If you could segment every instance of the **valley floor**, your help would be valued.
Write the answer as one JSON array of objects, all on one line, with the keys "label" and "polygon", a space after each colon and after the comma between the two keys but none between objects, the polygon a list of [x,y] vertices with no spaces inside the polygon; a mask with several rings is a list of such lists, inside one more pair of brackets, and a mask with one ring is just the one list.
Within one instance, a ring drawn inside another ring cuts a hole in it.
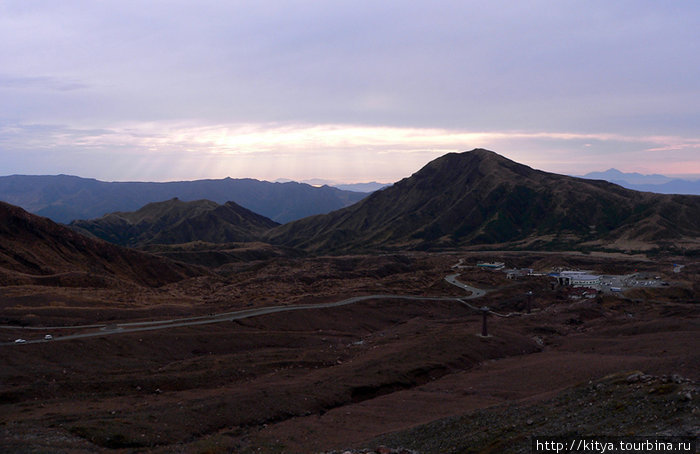
[{"label": "valley floor", "polygon": [[[700,378],[697,265],[686,266],[681,276],[673,276],[671,264],[625,258],[513,253],[494,255],[473,253],[456,255],[438,254],[280,259],[220,271],[214,276],[195,278],[158,289],[142,290],[34,287],[7,287],[0,297],[3,325],[26,326],[131,322],[269,306],[318,303],[371,294],[404,294],[460,297],[467,293],[443,280],[460,257],[466,264],[498,258],[517,266],[546,267],[571,266],[605,273],[624,272],[639,268],[661,273],[675,286],[664,289],[646,289],[630,295],[571,300],[545,278],[508,281],[502,273],[464,268],[460,280],[490,292],[471,304],[486,305],[500,313],[525,311],[526,291],[534,292],[532,315],[488,318],[489,337],[481,337],[482,316],[459,302],[375,299],[340,307],[278,313],[220,323],[33,344],[0,346],[0,447],[3,452],[304,453],[372,449],[383,445],[423,452],[526,452],[530,435],[578,432],[611,435],[670,433],[680,435],[698,433],[697,382]],[[0,329],[3,342],[28,334],[30,329]]]}]

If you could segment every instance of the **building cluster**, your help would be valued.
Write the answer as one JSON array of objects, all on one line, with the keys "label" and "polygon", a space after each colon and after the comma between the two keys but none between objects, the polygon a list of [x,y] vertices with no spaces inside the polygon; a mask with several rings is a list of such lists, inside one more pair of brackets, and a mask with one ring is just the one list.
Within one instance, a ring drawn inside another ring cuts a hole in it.
[{"label": "building cluster", "polygon": [[[591,271],[575,270],[569,270],[561,268],[555,268],[549,272],[538,272],[530,268],[507,268],[504,262],[478,262],[477,268],[503,272],[508,279],[520,279],[540,276],[549,277],[551,281],[551,289],[561,288],[573,298],[582,297],[587,298],[600,292],[607,293],[619,293],[629,288],[658,288],[672,285],[662,279],[660,275],[649,272],[639,272],[635,270],[633,274],[619,275],[595,275]],[[682,269],[681,265],[674,265],[674,272]]]},{"label": "building cluster", "polygon": [[580,271],[563,271],[556,273],[550,273],[549,276],[554,277],[561,286],[596,288],[600,287],[601,281],[600,276],[589,274],[588,272]]},{"label": "building cluster", "polygon": [[545,274],[535,273],[532,268],[506,268],[504,262],[478,262],[476,268],[501,271],[505,273],[508,279],[519,279],[528,276],[541,276],[545,275],[554,278],[559,286],[565,287],[589,289],[593,293],[600,291],[602,282],[601,276],[592,274],[588,271],[562,270]]}]

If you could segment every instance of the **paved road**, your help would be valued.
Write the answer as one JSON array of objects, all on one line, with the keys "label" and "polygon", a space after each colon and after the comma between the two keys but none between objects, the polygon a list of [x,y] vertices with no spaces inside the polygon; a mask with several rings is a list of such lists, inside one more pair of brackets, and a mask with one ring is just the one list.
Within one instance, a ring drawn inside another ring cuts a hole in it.
[{"label": "paved road", "polygon": [[485,295],[487,291],[473,287],[458,281],[456,279],[460,274],[452,274],[445,277],[445,280],[449,283],[456,286],[468,291],[471,292],[471,295],[460,298],[463,299],[472,299],[481,297]]},{"label": "paved road", "polygon": [[94,337],[103,337],[109,335],[166,329],[232,321],[275,313],[291,311],[328,308],[338,307],[357,303],[363,301],[375,299],[415,300],[420,301],[454,301],[463,303],[463,300],[478,298],[484,295],[485,291],[462,283],[456,280],[458,274],[451,274],[444,279],[449,283],[471,292],[471,294],[462,298],[452,297],[430,297],[410,295],[402,295],[380,294],[353,297],[336,302],[287,306],[274,306],[221,313],[211,315],[155,321],[136,322],[104,325],[81,325],[57,327],[32,327],[0,326],[0,328],[17,329],[29,329],[47,331],[59,329],[97,329],[96,331],[62,336],[54,336],[52,340],[38,339],[26,340],[25,344],[17,344],[13,342],[0,343],[0,345],[21,345],[37,343],[62,341]]}]

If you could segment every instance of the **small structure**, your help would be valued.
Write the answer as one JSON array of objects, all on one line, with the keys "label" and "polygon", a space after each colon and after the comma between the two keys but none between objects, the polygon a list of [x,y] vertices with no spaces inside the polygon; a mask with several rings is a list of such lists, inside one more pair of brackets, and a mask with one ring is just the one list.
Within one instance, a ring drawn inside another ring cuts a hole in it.
[{"label": "small structure", "polygon": [[479,309],[482,313],[482,337],[488,337],[487,320],[487,316],[490,311],[489,307],[485,306],[484,306]]},{"label": "small structure", "polygon": [[522,277],[529,276],[533,274],[533,270],[530,268],[526,268],[518,269],[517,268],[513,269],[505,270],[506,276],[509,279],[518,279]]},{"label": "small structure", "polygon": [[500,270],[504,268],[505,266],[504,262],[479,262],[481,263],[477,263],[477,267],[487,269],[496,270]]},{"label": "small structure", "polygon": [[584,287],[574,287],[566,289],[566,294],[567,298],[573,300],[588,299],[595,298],[598,294],[598,290],[596,289]]}]

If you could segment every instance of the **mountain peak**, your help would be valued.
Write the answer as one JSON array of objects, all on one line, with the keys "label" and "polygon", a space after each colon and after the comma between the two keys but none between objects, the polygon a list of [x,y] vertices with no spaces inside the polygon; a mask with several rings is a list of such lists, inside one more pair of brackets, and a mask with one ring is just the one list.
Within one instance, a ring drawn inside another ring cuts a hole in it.
[{"label": "mountain peak", "polygon": [[489,156],[493,157],[496,156],[500,156],[499,154],[493,151],[481,148],[475,148],[474,150],[468,151],[463,152],[462,154],[468,153],[472,153],[476,155],[485,157]]},{"label": "mountain peak", "polygon": [[488,185],[492,184],[492,179],[500,180],[525,177],[530,178],[537,172],[526,165],[520,164],[489,150],[477,148],[473,150],[459,153],[449,153],[435,159],[414,174],[416,178],[424,180],[431,180],[433,185],[438,184],[442,185],[441,180],[448,180],[456,183],[460,181],[471,184],[486,178],[484,182]]},{"label": "mountain peak", "polygon": [[508,159],[495,152],[486,149],[480,148],[476,148],[470,151],[456,152],[448,153],[442,156],[435,159],[436,162],[443,159],[447,160],[454,159],[470,159],[487,160],[491,160]]},{"label": "mountain peak", "polygon": [[495,152],[485,149],[477,148],[470,151],[459,152],[453,153],[449,153],[438,158],[431,162],[450,161],[448,162],[460,161],[466,163],[484,162],[511,163],[516,164],[515,162]]},{"label": "mountain peak", "polygon": [[521,247],[552,247],[560,237],[572,244],[593,241],[606,241],[611,243],[620,238],[634,238],[641,241],[693,236],[700,230],[700,199],[680,198],[673,199],[628,190],[607,182],[570,177],[536,170],[485,149],[477,149],[467,152],[446,154],[432,161],[414,174],[350,207],[321,216],[303,219],[271,230],[267,236],[270,241],[289,246],[306,248],[313,251],[342,252],[376,249],[435,249],[485,244],[517,244]]}]

